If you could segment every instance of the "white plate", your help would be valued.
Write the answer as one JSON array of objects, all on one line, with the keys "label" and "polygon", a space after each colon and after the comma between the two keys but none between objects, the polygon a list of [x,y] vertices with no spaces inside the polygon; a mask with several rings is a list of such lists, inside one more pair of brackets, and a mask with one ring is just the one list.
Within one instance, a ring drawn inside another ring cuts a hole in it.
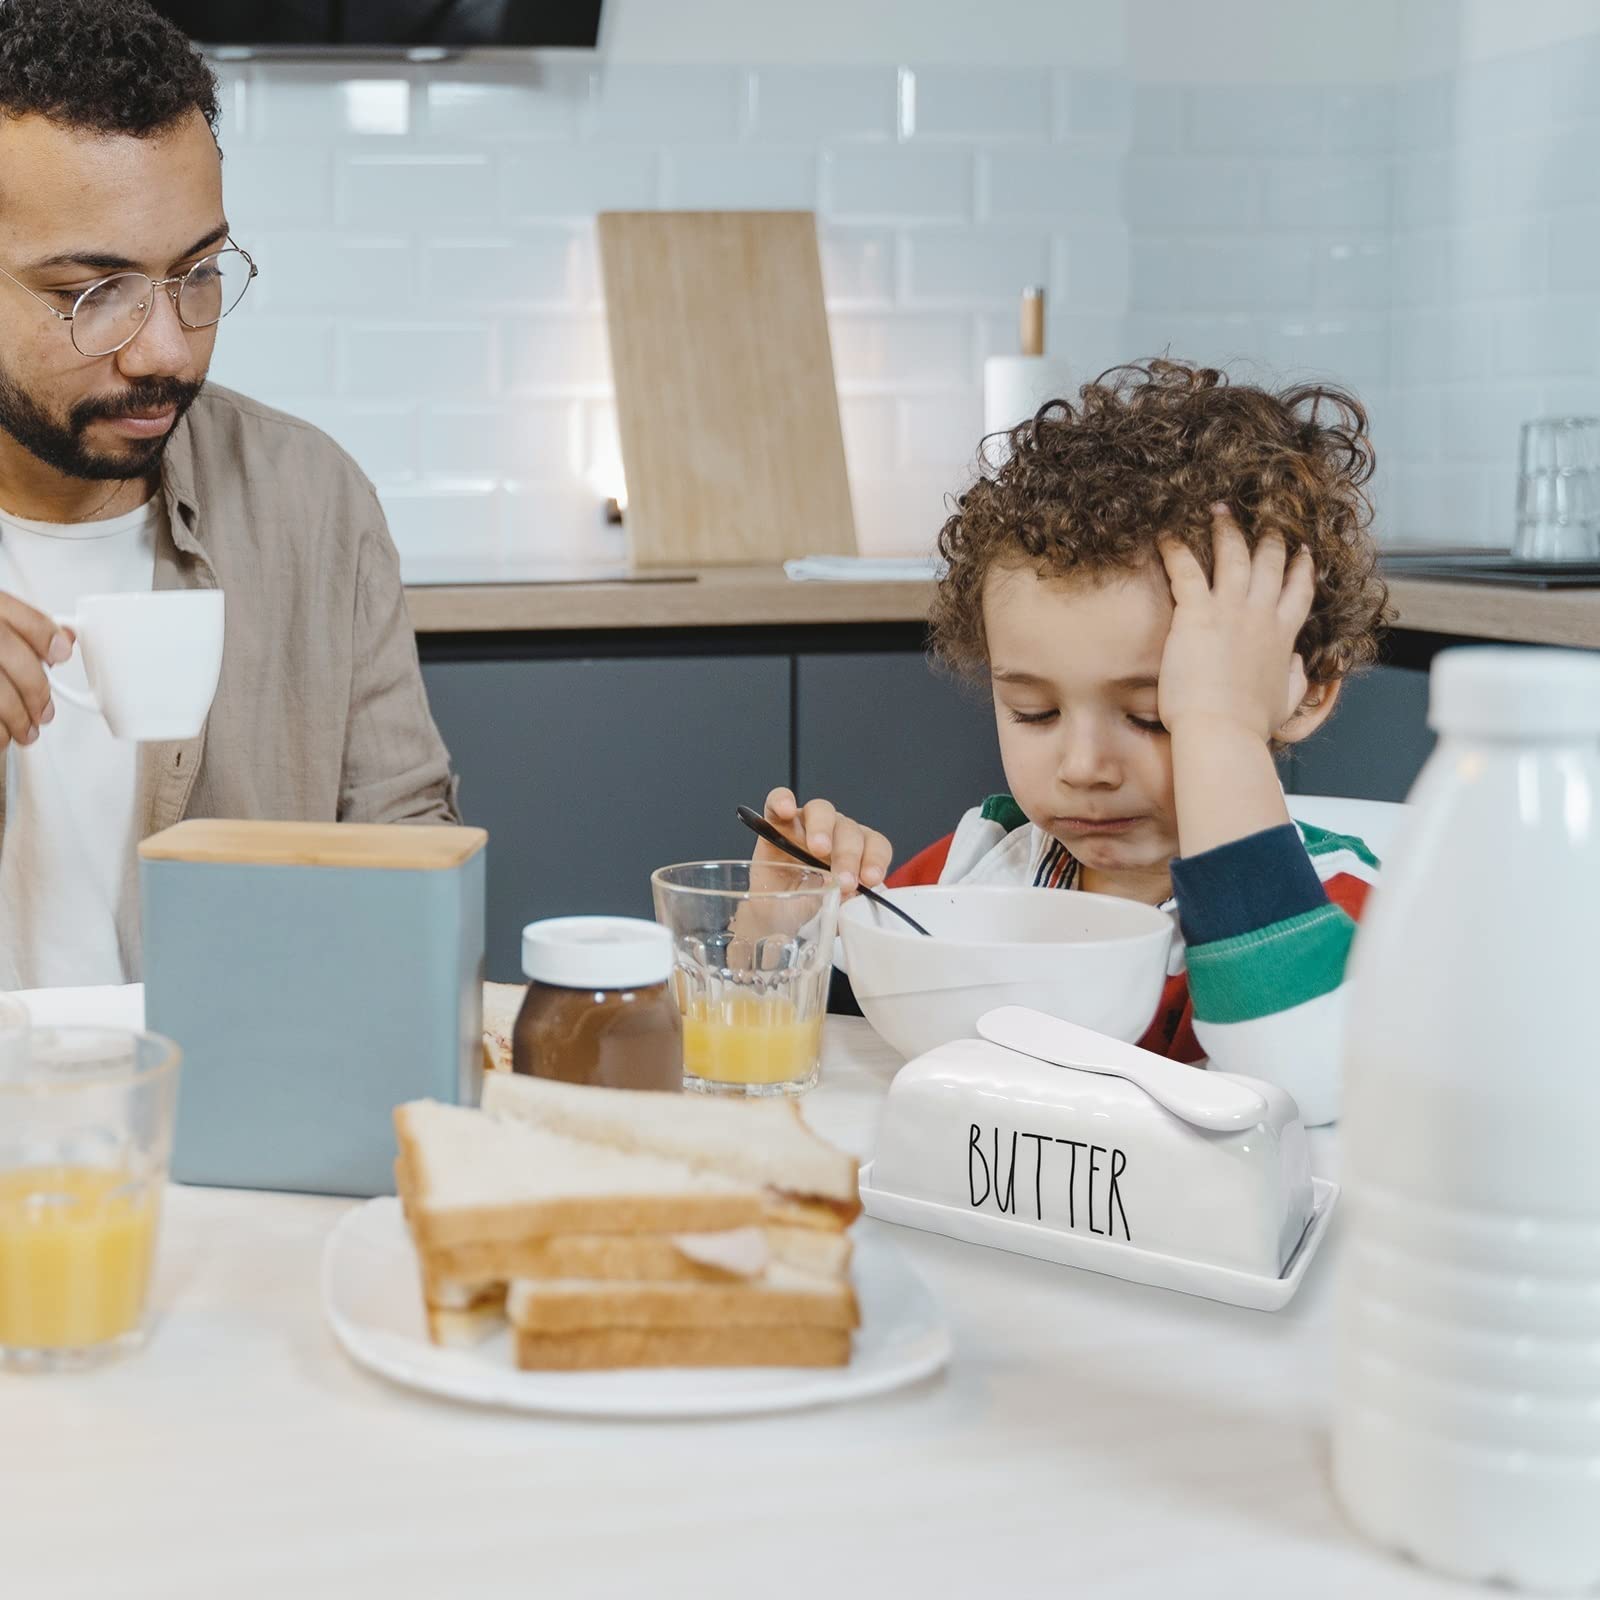
[{"label": "white plate", "polygon": [[860,1191],[864,1210],[875,1218],[986,1246],[1252,1309],[1274,1311],[1286,1305],[1298,1289],[1324,1235],[1340,1190],[1337,1184],[1313,1177],[1313,1213],[1285,1270],[1276,1279],[1186,1258],[1168,1256],[1121,1243],[878,1189],[872,1186],[872,1166],[868,1163],[860,1172]]},{"label": "white plate", "polygon": [[380,1196],[348,1212],[333,1229],[322,1252],[322,1293],[325,1312],[339,1343],[356,1362],[400,1384],[465,1402],[537,1412],[597,1417],[662,1418],[748,1414],[806,1408],[872,1396],[917,1381],[943,1368],[951,1352],[948,1328],[930,1292],[895,1245],[880,1238],[857,1238],[853,1276],[863,1318],[847,1368],[660,1369],[586,1373],[523,1372],[513,1366],[509,1331],[468,1350],[436,1347],[427,1339],[416,1258],[396,1199]]}]

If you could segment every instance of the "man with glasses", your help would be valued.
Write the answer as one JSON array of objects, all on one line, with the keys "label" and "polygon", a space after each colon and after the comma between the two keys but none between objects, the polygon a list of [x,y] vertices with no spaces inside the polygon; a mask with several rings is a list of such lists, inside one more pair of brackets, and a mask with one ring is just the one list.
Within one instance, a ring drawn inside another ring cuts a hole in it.
[{"label": "man with glasses", "polygon": [[[215,78],[182,34],[139,0],[0,0],[0,750],[0,988],[130,981],[140,974],[135,867],[137,840],[186,816],[395,822],[456,820],[450,764],[428,712],[394,549],[371,487],[348,457],[312,427],[204,382],[220,326],[259,271],[231,234],[224,206]],[[204,733],[195,740],[132,746],[113,739],[100,716],[52,698],[46,671],[83,682],[71,632],[53,623],[87,594],[216,586],[227,593],[227,637],[219,686]]]}]

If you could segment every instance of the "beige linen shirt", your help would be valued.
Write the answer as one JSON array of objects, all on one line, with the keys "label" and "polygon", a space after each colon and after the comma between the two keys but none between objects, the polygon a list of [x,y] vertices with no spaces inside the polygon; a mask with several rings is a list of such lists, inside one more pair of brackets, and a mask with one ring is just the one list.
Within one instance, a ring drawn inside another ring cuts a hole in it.
[{"label": "beige linen shirt", "polygon": [[[225,389],[208,385],[178,426],[163,456],[160,490],[167,509],[167,532],[156,547],[154,589],[221,588],[226,594],[225,649],[220,681],[206,725],[194,740],[143,745],[140,750],[138,812],[141,839],[188,817],[369,822],[458,822],[450,760],[429,713],[395,550],[371,485],[350,457],[317,428]],[[136,861],[130,856],[118,917],[118,938],[129,982],[140,976]],[[0,761],[0,849],[5,843],[4,763]]]}]

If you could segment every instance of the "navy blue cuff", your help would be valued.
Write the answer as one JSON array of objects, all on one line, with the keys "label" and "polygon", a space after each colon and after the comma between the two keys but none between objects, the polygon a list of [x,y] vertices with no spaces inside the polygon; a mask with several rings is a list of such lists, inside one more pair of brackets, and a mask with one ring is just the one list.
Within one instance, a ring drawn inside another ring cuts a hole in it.
[{"label": "navy blue cuff", "polygon": [[1285,823],[1170,864],[1181,929],[1187,944],[1198,945],[1239,936],[1316,909],[1328,903],[1326,893],[1295,825]]}]

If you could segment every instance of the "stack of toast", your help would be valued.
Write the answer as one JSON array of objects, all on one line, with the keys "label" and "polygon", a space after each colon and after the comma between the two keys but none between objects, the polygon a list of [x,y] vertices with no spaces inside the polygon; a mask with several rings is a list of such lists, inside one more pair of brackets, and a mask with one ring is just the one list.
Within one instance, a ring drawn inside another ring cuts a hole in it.
[{"label": "stack of toast", "polygon": [[472,1344],[511,1323],[518,1366],[552,1371],[657,1366],[830,1366],[848,1363],[858,1311],[850,1280],[850,1225],[859,1213],[856,1161],[812,1133],[791,1100],[730,1100],[596,1088],[496,1072],[486,1076],[482,1110],[417,1100],[396,1108],[398,1187],[418,1256],[430,1337],[439,1344]]},{"label": "stack of toast", "polygon": [[513,1039],[515,1023],[526,993],[526,985],[484,982],[482,986],[482,1007],[484,1066],[488,1072],[513,1070]]}]

